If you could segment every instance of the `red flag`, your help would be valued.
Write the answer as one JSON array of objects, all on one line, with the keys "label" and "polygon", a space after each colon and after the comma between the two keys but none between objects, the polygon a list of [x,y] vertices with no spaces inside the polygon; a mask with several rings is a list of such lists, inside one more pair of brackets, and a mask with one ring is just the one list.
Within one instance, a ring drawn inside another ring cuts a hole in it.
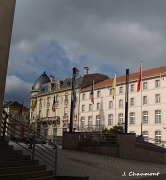
[{"label": "red flag", "polygon": [[54,98],[52,106],[52,111],[55,112],[55,96],[54,94]]},{"label": "red flag", "polygon": [[137,92],[141,91],[140,90],[142,77],[142,67],[140,65],[140,70],[138,80],[137,88]]},{"label": "red flag", "polygon": [[23,111],[23,103],[22,103],[19,113],[21,115]]}]

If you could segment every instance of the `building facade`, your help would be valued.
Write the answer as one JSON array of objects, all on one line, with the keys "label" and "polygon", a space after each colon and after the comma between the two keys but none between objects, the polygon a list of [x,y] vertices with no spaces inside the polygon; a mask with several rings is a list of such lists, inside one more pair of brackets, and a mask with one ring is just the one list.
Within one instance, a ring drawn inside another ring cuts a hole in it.
[{"label": "building facade", "polygon": [[[144,71],[142,73],[142,77],[141,88],[139,92],[137,92],[137,85],[138,81],[139,73],[129,74],[129,85],[128,108],[128,132],[136,133],[137,135],[141,135],[141,122],[142,124],[142,133],[146,139],[147,137],[158,139],[166,140],[166,111],[165,113],[166,105],[166,97],[165,99],[166,91],[166,81],[165,77],[166,71],[166,66],[162,67]],[[94,105],[90,99],[90,93],[92,86],[82,89],[80,95],[80,125],[79,129],[83,131],[97,130],[101,130],[104,128],[111,128],[115,125],[120,124],[124,125],[125,119],[125,100],[126,80],[126,76],[121,76],[116,78],[116,84],[114,100],[112,97],[112,85],[114,78],[105,80],[94,85]]]},{"label": "building facade", "polygon": [[[36,80],[36,81],[32,87],[31,95],[30,100],[31,98],[30,119],[30,124],[33,129],[37,130],[37,132],[43,135],[49,139],[54,140],[54,136],[62,136],[62,131],[69,131],[70,121],[71,100],[72,94],[72,77],[67,78],[59,80],[55,80],[55,77],[51,75],[49,79],[45,72]],[[80,76],[77,71],[75,78],[75,89],[76,97],[74,113],[74,119],[73,126],[74,130],[77,130],[79,126],[79,121],[80,93],[81,89],[87,87],[91,85],[94,79],[95,83],[100,82],[109,78],[108,76],[96,73],[94,74],[89,74],[88,72],[89,68],[85,67],[85,75]],[[54,96],[55,98],[55,113],[52,109],[52,105],[54,104]]]},{"label": "building facade", "polygon": [[[19,103],[20,102],[14,101],[11,101],[7,102],[3,102],[3,108],[7,113],[11,115],[11,117],[24,124],[24,125],[29,127],[29,108],[26,107]],[[10,120],[9,121],[11,122],[7,122],[13,126],[14,127],[10,127],[13,128],[8,131],[10,131],[9,133],[11,137],[16,138],[20,136],[24,136],[24,132],[27,133],[28,133],[26,129],[23,127],[19,127],[21,126],[14,121]],[[18,132],[16,132],[16,129],[20,130],[19,135]],[[21,108],[22,110],[20,113]]]}]

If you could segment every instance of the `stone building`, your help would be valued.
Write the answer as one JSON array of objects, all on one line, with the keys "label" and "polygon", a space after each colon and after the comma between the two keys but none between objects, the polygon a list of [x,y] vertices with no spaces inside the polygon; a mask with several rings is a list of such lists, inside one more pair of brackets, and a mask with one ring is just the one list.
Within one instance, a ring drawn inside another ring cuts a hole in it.
[{"label": "stone building", "polygon": [[[13,101],[5,102],[4,100],[3,104],[3,108],[7,113],[11,115],[11,117],[22,123],[27,126],[31,125],[29,123],[29,108],[28,108],[24,106],[18,102],[17,101]],[[13,126],[9,133],[10,133],[11,136],[15,137],[24,136],[24,132],[26,131],[24,127],[20,127],[20,124],[17,124],[17,122],[10,120],[10,122],[7,122]],[[17,129],[21,132],[17,132],[16,130]],[[19,111],[22,109],[22,112]],[[26,133],[28,133],[27,131]]]},{"label": "stone building", "polygon": [[[31,127],[39,133],[52,140],[54,136],[61,136],[63,131],[69,131],[70,113],[71,102],[72,86],[72,77],[68,77],[63,79],[58,80],[53,76],[48,77],[45,71],[36,81],[32,87],[31,96],[30,121]],[[75,81],[75,87],[76,97],[74,113],[74,117],[73,128],[78,129],[79,123],[80,91],[81,89],[91,85],[94,79],[95,84],[104,80],[109,79],[109,77],[105,75],[96,73],[94,74],[89,74],[88,72],[89,68],[85,67],[85,74],[83,75],[76,74]],[[55,96],[55,112],[51,109],[54,101]]]},{"label": "stone building", "polygon": [[[150,69],[142,72],[141,90],[138,93],[137,90],[138,77],[139,73],[134,73],[129,75],[129,86],[128,109],[128,132],[136,133],[137,135],[141,135],[141,122],[142,124],[142,133],[146,139],[148,137],[152,138],[166,140],[166,97],[166,66]],[[116,81],[115,96],[113,100],[112,95],[112,85],[114,78],[108,79],[94,84],[94,104],[91,103],[89,94],[91,90],[91,86],[81,89],[80,96],[80,130],[85,131],[89,131],[93,129],[111,128],[119,123],[124,125],[125,119],[125,108],[126,76],[117,76]]]}]

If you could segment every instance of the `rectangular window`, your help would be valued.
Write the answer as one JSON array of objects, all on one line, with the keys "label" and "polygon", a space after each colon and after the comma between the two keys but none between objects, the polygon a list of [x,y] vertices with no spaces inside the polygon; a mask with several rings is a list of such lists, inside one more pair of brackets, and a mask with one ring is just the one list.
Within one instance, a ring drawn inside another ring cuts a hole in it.
[{"label": "rectangular window", "polygon": [[160,80],[156,80],[155,82],[155,86],[156,88],[160,87]]},{"label": "rectangular window", "polygon": [[156,103],[160,103],[160,94],[156,94]]},{"label": "rectangular window", "polygon": [[89,104],[89,111],[92,111],[92,104]]},{"label": "rectangular window", "polygon": [[109,90],[109,95],[112,96],[112,89]]},{"label": "rectangular window", "polygon": [[47,109],[46,113],[46,117],[49,117],[49,109]]},{"label": "rectangular window", "polygon": [[147,82],[143,82],[143,90],[146,90],[147,88]]},{"label": "rectangular window", "polygon": [[123,113],[119,113],[121,114],[118,114],[118,122],[121,126],[123,123]]},{"label": "rectangular window", "polygon": [[85,94],[82,94],[82,100],[86,99],[85,98]]},{"label": "rectangular window", "polygon": [[47,105],[50,105],[50,97],[48,97],[47,100]]},{"label": "rectangular window", "polygon": [[156,110],[155,113],[155,122],[156,124],[161,123],[161,110]]},{"label": "rectangular window", "polygon": [[109,114],[108,117],[108,126],[111,125],[113,125],[113,114]]},{"label": "rectangular window", "polygon": [[68,94],[65,94],[65,101],[68,101]]},{"label": "rectangular window", "polygon": [[119,100],[119,107],[123,107],[123,100],[121,100],[123,99]]},{"label": "rectangular window", "polygon": [[100,91],[97,91],[97,97],[100,97],[101,94]]},{"label": "rectangular window", "polygon": [[97,103],[97,110],[100,110],[100,103]]},{"label": "rectangular window", "polygon": [[161,143],[161,131],[155,131],[155,139],[156,145],[162,144]]},{"label": "rectangular window", "polygon": [[57,128],[55,126],[53,129],[53,135],[56,136],[57,136]]},{"label": "rectangular window", "polygon": [[135,124],[135,114],[136,113],[132,112],[130,114],[130,125]]},{"label": "rectangular window", "polygon": [[98,116],[100,115],[96,116],[96,129],[100,129],[100,116]]},{"label": "rectangular window", "polygon": [[143,124],[148,124],[148,111],[143,111]]},{"label": "rectangular window", "polygon": [[92,116],[89,116],[88,119],[88,129],[92,129]]},{"label": "rectangular window", "polygon": [[65,107],[64,110],[64,116],[67,116],[67,107]]},{"label": "rectangular window", "polygon": [[113,108],[113,101],[109,101],[109,108]]},{"label": "rectangular window", "polygon": [[82,105],[82,112],[86,111],[85,110],[85,105]]},{"label": "rectangular window", "polygon": [[81,129],[83,130],[85,127],[85,118],[83,117],[81,117]]},{"label": "rectangular window", "polygon": [[133,83],[130,87],[130,92],[134,92],[135,91],[134,86],[134,85]]},{"label": "rectangular window", "polygon": [[143,105],[146,105],[147,103],[147,96],[143,96]]},{"label": "rectangular window", "polygon": [[144,138],[145,139],[143,140],[148,142],[148,131],[143,131],[143,133],[142,133]]},{"label": "rectangular window", "polygon": [[123,86],[119,87],[119,94],[122,94],[123,92],[123,87],[121,87]]},{"label": "rectangular window", "polygon": [[130,98],[130,106],[134,106],[134,98]]},{"label": "rectangular window", "polygon": [[57,117],[58,115],[58,108],[56,108],[55,113]]}]

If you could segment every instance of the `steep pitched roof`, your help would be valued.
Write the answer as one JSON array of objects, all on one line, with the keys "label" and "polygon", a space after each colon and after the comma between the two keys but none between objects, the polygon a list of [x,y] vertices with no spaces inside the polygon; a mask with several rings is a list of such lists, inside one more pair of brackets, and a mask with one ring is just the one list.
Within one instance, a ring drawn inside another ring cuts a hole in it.
[{"label": "steep pitched roof", "polygon": [[[165,76],[166,72],[166,66],[161,66],[163,67],[160,67],[148,70],[142,71],[142,79],[150,77],[158,76],[162,75],[162,77]],[[94,84],[94,88],[96,88],[110,86],[112,85],[114,78],[110,78],[110,79],[105,80],[98,83]],[[138,80],[139,72],[131,74],[129,74],[129,81],[136,81]],[[117,84],[121,83],[125,83],[126,79],[126,75],[122,76],[116,77],[116,82]],[[90,90],[91,88],[91,86],[89,86],[83,89],[81,90],[83,91]]]},{"label": "steep pitched roof", "polygon": [[[21,107],[23,105],[16,101],[8,101],[10,102],[5,102],[4,107],[3,105],[4,108],[13,107]],[[26,107],[24,106],[24,108],[28,108]]]}]

